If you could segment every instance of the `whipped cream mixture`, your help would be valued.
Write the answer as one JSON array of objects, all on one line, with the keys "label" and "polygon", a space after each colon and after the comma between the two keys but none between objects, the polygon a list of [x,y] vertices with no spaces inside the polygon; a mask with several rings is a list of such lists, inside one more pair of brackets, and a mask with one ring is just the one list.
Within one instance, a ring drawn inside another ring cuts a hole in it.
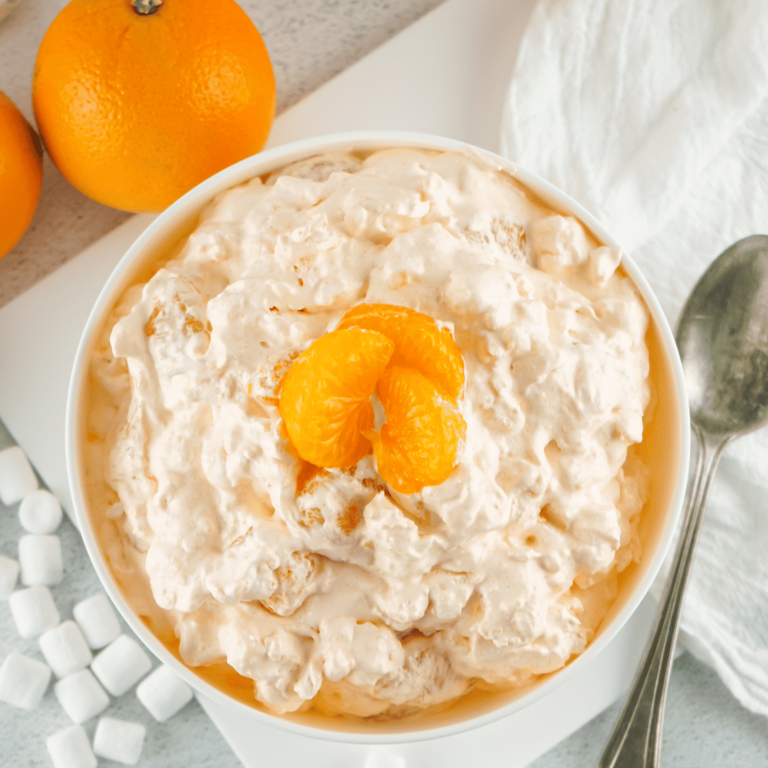
[{"label": "whipped cream mixture", "polygon": [[[115,310],[94,358],[89,436],[93,466],[103,470],[102,518],[114,521],[122,535],[122,568],[149,582],[155,601],[172,620],[183,660],[192,667],[225,661],[241,675],[253,679],[256,698],[277,713],[313,707],[322,712],[396,717],[450,702],[474,687],[512,687],[559,668],[584,649],[615,593],[616,573],[641,554],[634,524],[646,497],[644,468],[627,449],[642,440],[644,412],[649,401],[646,309],[634,285],[619,268],[620,250],[598,245],[576,218],[556,214],[505,173],[470,155],[394,149],[369,154],[334,153],[306,160],[221,194],[206,210],[179,256],[162,266],[146,284],[131,287]],[[467,380],[458,406],[468,426],[457,466],[447,481],[412,495],[398,495],[379,478],[372,455],[350,469],[317,470],[294,458],[280,421],[276,386],[296,355],[336,325],[346,310],[361,302],[402,305],[427,314],[451,330],[463,353]]]}]

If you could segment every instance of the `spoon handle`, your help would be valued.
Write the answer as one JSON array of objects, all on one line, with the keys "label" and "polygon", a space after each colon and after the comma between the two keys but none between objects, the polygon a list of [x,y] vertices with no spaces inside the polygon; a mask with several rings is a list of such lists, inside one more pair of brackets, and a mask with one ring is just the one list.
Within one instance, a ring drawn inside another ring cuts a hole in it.
[{"label": "spoon handle", "polygon": [[624,707],[616,723],[599,762],[599,768],[655,768],[660,765],[661,739],[667,685],[671,668],[682,602],[702,516],[714,475],[723,450],[730,438],[714,438],[694,429],[699,445],[696,466],[690,488],[679,541],[674,555],[673,566],[660,601],[653,629]]}]

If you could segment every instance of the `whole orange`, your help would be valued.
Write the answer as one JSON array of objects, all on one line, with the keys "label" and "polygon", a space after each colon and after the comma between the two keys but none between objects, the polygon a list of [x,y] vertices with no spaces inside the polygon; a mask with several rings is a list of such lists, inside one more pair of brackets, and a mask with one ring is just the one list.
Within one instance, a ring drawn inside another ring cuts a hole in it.
[{"label": "whole orange", "polygon": [[40,135],[55,165],[76,188],[96,201],[124,210],[138,212],[160,211],[198,183],[227,166],[259,151],[267,139],[275,111],[275,82],[269,56],[257,29],[235,0],[72,0],[56,17],[43,38],[36,60],[33,82],[33,105]]},{"label": "whole orange", "polygon": [[6,255],[16,244],[30,224],[40,195],[42,183],[42,147],[38,136],[18,109],[4,93],[0,90],[0,258]]}]

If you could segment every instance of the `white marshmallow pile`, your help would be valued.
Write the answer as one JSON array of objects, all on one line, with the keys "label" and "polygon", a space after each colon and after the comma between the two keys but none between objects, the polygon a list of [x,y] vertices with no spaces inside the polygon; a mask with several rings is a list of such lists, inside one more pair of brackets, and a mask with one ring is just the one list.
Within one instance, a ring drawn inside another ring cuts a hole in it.
[{"label": "white marshmallow pile", "polygon": [[[82,724],[99,715],[110,705],[110,695],[122,696],[151,670],[152,662],[142,647],[130,636],[121,634],[120,623],[107,596],[99,592],[74,605],[73,618],[62,622],[49,587],[61,583],[64,573],[60,540],[55,533],[62,520],[62,507],[52,493],[39,487],[37,479],[21,447],[0,449],[0,500],[7,506],[19,502],[19,521],[28,534],[19,538],[18,561],[0,554],[0,599],[7,600],[20,637],[30,640],[37,638],[45,662],[11,651],[0,665],[0,702],[30,711],[39,704],[48,688],[52,674],[59,678],[53,687],[55,697],[74,724],[51,735],[46,743],[55,768],[95,768],[98,756],[133,766],[140,758],[146,732],[143,725],[102,716],[97,726],[92,748]],[[192,689],[168,667],[162,664],[137,687],[137,697],[155,719],[162,722],[173,716],[192,699]]]}]

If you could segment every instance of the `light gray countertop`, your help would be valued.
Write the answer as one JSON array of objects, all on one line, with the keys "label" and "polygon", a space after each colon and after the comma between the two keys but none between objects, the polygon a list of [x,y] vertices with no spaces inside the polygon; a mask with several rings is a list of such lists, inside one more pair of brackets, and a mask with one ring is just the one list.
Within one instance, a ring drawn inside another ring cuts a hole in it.
[{"label": "light gray countertop", "polygon": [[[279,113],[435,6],[442,0],[241,0],[241,4],[260,30],[270,52],[277,82]],[[686,653],[675,663],[667,712],[663,760],[665,766],[726,766],[732,768],[768,766],[768,721],[743,709],[711,670]],[[31,227],[16,248],[0,262],[0,307],[126,219],[128,215],[91,202],[71,187],[46,158],[42,198]],[[140,765],[236,768],[241,764],[196,701],[164,725],[156,723],[136,699],[135,690],[113,701],[105,714],[147,725],[147,737]],[[0,26],[0,88],[32,119],[30,92],[32,66],[41,37],[65,0],[22,0],[12,17]],[[71,723],[49,689],[40,707],[31,714],[0,703],[0,766],[52,766],[44,742],[46,736]],[[64,556],[65,580],[51,590],[63,619],[69,617],[74,603],[101,589],[77,531],[66,518],[59,530]],[[619,709],[617,704],[532,764],[534,768],[594,766]],[[38,643],[19,638],[6,601],[0,601],[0,661],[12,650],[40,658]],[[17,540],[23,533],[14,508],[0,506],[0,554],[17,558]],[[14,442],[0,424],[0,449]],[[85,725],[90,738],[95,728],[95,719]],[[99,765],[118,765],[102,760]]]}]

